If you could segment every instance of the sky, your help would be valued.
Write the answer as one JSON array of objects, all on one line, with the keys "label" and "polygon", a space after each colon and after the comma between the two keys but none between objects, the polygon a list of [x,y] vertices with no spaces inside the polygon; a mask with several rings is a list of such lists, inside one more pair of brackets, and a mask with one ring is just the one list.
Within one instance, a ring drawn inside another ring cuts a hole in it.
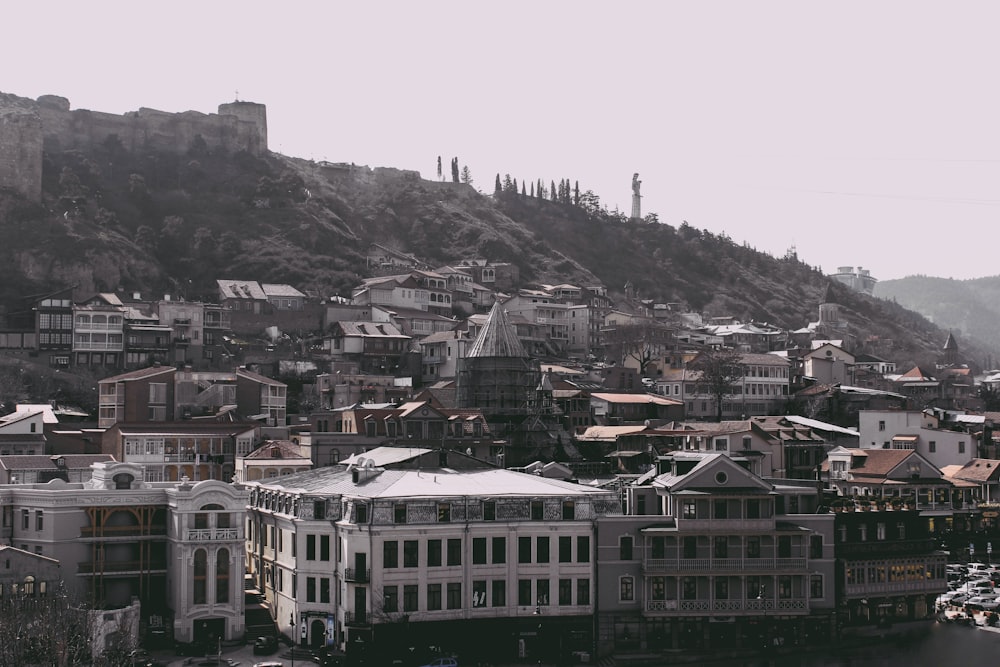
[{"label": "sky", "polygon": [[67,97],[73,108],[118,113],[144,108],[215,113],[219,104],[238,99],[267,105],[269,149],[289,156],[415,170],[434,180],[439,155],[447,174],[452,156],[470,170],[476,187],[491,194],[496,175],[547,183],[565,178],[595,192],[610,210],[631,211],[632,174],[640,173],[643,214],[655,213],[663,224],[690,224],[779,257],[794,248],[800,260],[830,273],[842,266],[862,266],[882,281],[917,274],[964,279],[1000,274],[990,257],[1000,206],[1000,81],[1000,2],[695,0],[632,2],[580,0],[289,2],[175,0],[168,3],[52,0],[14,3],[4,9],[6,28],[0,44],[0,91],[33,98],[47,93]]}]

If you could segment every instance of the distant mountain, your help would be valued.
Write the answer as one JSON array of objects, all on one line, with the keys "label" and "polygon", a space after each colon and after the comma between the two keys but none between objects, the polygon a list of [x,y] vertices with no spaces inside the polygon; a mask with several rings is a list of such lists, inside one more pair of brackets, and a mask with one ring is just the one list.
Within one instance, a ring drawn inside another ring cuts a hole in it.
[{"label": "distant mountain", "polygon": [[[270,153],[228,149],[225,143],[207,144],[196,135],[189,146],[168,148],[133,137],[127,149],[114,134],[98,138],[91,127],[88,146],[62,150],[59,143],[46,140],[41,166],[41,197],[0,186],[0,221],[5,235],[0,250],[0,300],[11,316],[24,308],[23,296],[75,285],[75,298],[112,290],[215,300],[216,278],[285,282],[317,295],[346,295],[367,273],[364,254],[372,241],[391,246],[438,266],[475,256],[517,264],[523,282],[570,282],[585,285],[603,284],[619,299],[629,282],[641,299],[681,303],[707,316],[732,316],[797,329],[817,319],[818,306],[831,280],[794,257],[776,258],[685,223],[677,228],[648,219],[639,222],[601,207],[597,195],[565,196],[558,202],[508,191],[485,194],[466,184],[424,180],[416,172],[307,161]],[[835,284],[833,292],[858,341],[879,343],[869,350],[900,364],[933,364],[948,334],[894,302],[868,297]],[[961,348],[976,364],[992,356],[992,349],[960,339]],[[73,137],[61,136],[63,146]]]},{"label": "distant mountain", "polygon": [[[875,296],[893,301],[924,316],[942,328],[953,332],[958,336],[977,340],[987,347],[996,350],[1000,349],[1000,276],[963,280],[959,280],[917,275],[901,279],[881,281],[876,285]],[[996,355],[991,365],[996,366]]]}]

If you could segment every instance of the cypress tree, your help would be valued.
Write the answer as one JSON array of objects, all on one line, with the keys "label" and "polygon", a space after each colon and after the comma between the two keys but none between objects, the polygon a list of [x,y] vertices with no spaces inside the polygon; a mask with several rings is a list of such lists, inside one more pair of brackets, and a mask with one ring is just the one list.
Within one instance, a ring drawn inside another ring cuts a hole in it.
[{"label": "cypress tree", "polygon": [[496,175],[495,188],[494,194],[498,193],[502,191],[502,186],[499,174],[498,172]]}]

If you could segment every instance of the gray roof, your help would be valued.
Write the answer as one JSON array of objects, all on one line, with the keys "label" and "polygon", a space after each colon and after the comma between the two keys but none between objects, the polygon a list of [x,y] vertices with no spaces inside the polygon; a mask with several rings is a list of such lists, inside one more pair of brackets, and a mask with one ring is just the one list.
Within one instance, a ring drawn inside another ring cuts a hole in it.
[{"label": "gray roof", "polygon": [[493,306],[481,332],[468,352],[467,357],[485,357],[524,358],[528,356],[523,347],[500,302],[496,301]]},{"label": "gray roof", "polygon": [[436,468],[420,470],[384,470],[368,480],[354,483],[351,470],[344,466],[335,466],[315,469],[261,482],[261,486],[322,495],[343,495],[373,498],[390,498],[514,496],[528,497],[549,496],[563,497],[572,496],[607,496],[609,492],[555,479],[503,469],[467,470],[458,471],[445,468]]}]

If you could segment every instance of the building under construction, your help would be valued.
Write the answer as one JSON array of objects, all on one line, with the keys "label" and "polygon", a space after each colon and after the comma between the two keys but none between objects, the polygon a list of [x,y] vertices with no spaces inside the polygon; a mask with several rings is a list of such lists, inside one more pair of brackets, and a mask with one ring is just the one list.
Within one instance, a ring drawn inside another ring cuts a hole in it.
[{"label": "building under construction", "polygon": [[494,437],[507,440],[511,450],[506,453],[506,465],[515,465],[542,457],[551,458],[556,435],[550,427],[552,407],[551,386],[543,378],[538,361],[528,356],[507,316],[499,301],[494,305],[482,330],[474,342],[465,358],[459,360],[456,381],[458,407],[472,407],[480,409],[491,426]]}]

